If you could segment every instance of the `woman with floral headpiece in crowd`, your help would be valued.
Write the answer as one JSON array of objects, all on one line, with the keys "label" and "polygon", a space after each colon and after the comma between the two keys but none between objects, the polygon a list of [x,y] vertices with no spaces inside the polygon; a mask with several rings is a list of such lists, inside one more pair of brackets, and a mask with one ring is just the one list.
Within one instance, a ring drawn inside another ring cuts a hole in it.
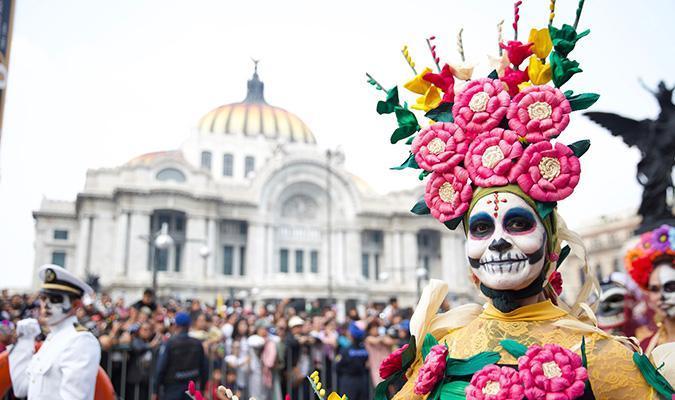
[{"label": "woman with floral headpiece in crowd", "polygon": [[387,96],[376,105],[379,114],[395,114],[398,126],[391,136],[392,144],[404,140],[409,147],[408,157],[398,169],[419,169],[419,179],[427,181],[424,196],[410,210],[419,215],[430,214],[451,230],[463,226],[468,269],[471,279],[488,301],[484,306],[471,303],[437,315],[440,305],[447,293],[447,283],[433,279],[423,292],[410,323],[411,340],[382,363],[381,374],[385,381],[376,388],[376,399],[386,399],[388,386],[405,378],[406,383],[393,399],[416,399],[557,400],[590,399],[606,400],[671,398],[673,390],[632,338],[614,337],[598,328],[592,308],[585,302],[598,296],[598,283],[583,262],[584,285],[569,305],[560,298],[563,287],[560,269],[569,253],[586,262],[586,250],[579,236],[568,229],[557,211],[557,204],[571,195],[579,182],[581,170],[580,157],[590,148],[588,139],[566,144],[565,134],[572,112],[590,107],[600,96],[560,89],[580,70],[579,63],[568,58],[578,41],[590,31],[576,32],[584,1],[578,4],[574,25],[553,26],[553,1],[547,28],[531,29],[528,42],[517,41],[520,1],[515,2],[514,40],[503,43],[499,24],[500,57],[493,60],[493,71],[486,77],[473,77],[473,69],[464,59],[461,29],[457,40],[462,63],[442,65],[433,37],[426,39],[437,73],[428,68],[418,73],[407,45],[401,52],[416,76],[403,87],[420,96],[410,108],[423,111],[431,124],[421,127],[415,114],[399,98],[398,88],[387,90],[369,74],[368,82]]},{"label": "woman with floral headpiece in crowd", "polygon": [[[675,258],[675,228],[667,225],[663,225],[656,229],[642,234],[639,239],[638,243],[631,247],[625,258],[625,266],[632,279],[647,293],[649,306],[656,312],[655,318],[657,329],[652,335],[641,341],[641,345],[646,354],[652,356],[656,365],[664,363],[669,367],[668,360],[673,360],[675,356],[675,271],[673,264]],[[675,374],[672,368],[665,368],[663,373],[671,382],[675,382]]]}]

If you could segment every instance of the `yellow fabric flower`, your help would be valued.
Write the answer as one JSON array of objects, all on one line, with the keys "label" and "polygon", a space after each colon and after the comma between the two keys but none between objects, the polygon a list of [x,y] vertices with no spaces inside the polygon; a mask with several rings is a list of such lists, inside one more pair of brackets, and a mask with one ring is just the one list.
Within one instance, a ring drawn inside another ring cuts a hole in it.
[{"label": "yellow fabric flower", "polygon": [[548,83],[552,78],[552,72],[550,64],[544,64],[536,55],[532,55],[530,58],[528,70],[528,74],[532,83],[538,85],[542,85]]},{"label": "yellow fabric flower", "polygon": [[417,75],[411,80],[405,83],[404,87],[414,93],[421,94],[425,94],[431,86],[431,83],[424,80],[424,76],[432,71],[430,68],[426,67],[422,72]]},{"label": "yellow fabric flower", "polygon": [[425,112],[435,108],[440,104],[441,100],[441,93],[440,89],[435,86],[430,86],[424,95],[417,98],[416,103],[410,106],[412,109],[421,110]]},{"label": "yellow fabric flower", "polygon": [[539,30],[532,28],[530,34],[528,42],[534,43],[532,49],[534,54],[540,59],[545,59],[549,54],[553,46],[550,36],[548,28],[544,28]]},{"label": "yellow fabric flower", "polygon": [[523,89],[527,87],[532,86],[533,83],[529,81],[525,81],[527,82],[523,82],[519,84],[518,85],[518,90],[519,92],[523,90]]},{"label": "yellow fabric flower", "polygon": [[341,400],[342,398],[341,396],[334,392],[331,392],[327,400]]}]

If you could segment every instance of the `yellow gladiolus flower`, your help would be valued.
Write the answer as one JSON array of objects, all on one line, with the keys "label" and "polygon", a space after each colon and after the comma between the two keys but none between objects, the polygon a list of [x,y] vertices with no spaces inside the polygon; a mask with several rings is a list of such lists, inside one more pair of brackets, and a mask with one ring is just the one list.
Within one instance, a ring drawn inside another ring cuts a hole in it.
[{"label": "yellow gladiolus flower", "polygon": [[553,45],[550,36],[548,28],[544,28],[539,30],[532,28],[530,34],[528,41],[535,44],[531,47],[533,52],[539,59],[544,59],[548,56],[552,49]]},{"label": "yellow gladiolus flower", "polygon": [[321,389],[319,392],[319,394],[321,397],[325,397],[325,389]]},{"label": "yellow gladiolus flower", "polygon": [[328,400],[341,400],[342,397],[336,393],[335,392],[331,392],[327,399]]},{"label": "yellow gladiolus flower", "polygon": [[441,93],[440,89],[435,86],[430,86],[424,95],[418,98],[417,99],[415,104],[411,105],[411,108],[422,111],[426,112],[437,107],[441,101]]},{"label": "yellow gladiolus flower", "polygon": [[543,85],[552,80],[552,72],[550,64],[545,64],[535,55],[531,55],[528,70],[528,74],[531,82],[537,85]]},{"label": "yellow gladiolus flower", "polygon": [[422,72],[417,75],[411,80],[405,83],[404,87],[412,92],[424,95],[431,86],[431,83],[424,80],[424,76],[432,71],[431,69],[427,67]]}]

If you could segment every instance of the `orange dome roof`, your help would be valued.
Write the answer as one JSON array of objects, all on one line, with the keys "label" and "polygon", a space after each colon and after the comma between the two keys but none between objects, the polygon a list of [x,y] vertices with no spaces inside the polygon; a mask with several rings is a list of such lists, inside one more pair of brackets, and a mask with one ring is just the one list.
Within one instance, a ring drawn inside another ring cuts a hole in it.
[{"label": "orange dome roof", "polygon": [[268,104],[264,98],[264,84],[258,77],[256,64],[256,70],[251,80],[248,81],[248,91],[246,99],[241,102],[224,105],[210,111],[199,120],[198,128],[201,134],[241,134],[253,137],[262,135],[269,139],[285,142],[298,142],[312,144],[316,144],[316,139],[305,123],[295,115],[283,109]]}]

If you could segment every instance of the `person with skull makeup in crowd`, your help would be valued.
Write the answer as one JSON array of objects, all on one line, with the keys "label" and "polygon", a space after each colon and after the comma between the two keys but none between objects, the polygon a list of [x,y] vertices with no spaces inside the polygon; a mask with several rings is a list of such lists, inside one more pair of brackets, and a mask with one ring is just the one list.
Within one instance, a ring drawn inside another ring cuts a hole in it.
[{"label": "person with skull makeup in crowd", "polygon": [[[650,336],[642,341],[641,345],[646,353],[653,356],[656,364],[669,359],[675,364],[675,270],[674,266],[675,254],[675,228],[667,225],[663,225],[657,229],[641,235],[638,243],[627,252],[625,259],[625,266],[631,277],[647,293],[649,305],[656,311],[655,319],[657,323],[657,330]],[[675,383],[675,372],[667,378]]]},{"label": "person with skull makeup in crowd", "polygon": [[30,399],[87,400],[93,399],[101,351],[98,341],[87,329],[79,325],[75,313],[81,305],[83,295],[93,295],[93,291],[88,285],[64,268],[54,265],[43,265],[38,272],[39,277],[43,283],[40,290],[41,317],[46,323],[49,333],[39,350],[35,352],[35,338],[42,332],[38,321],[30,318],[19,321],[17,325],[17,342],[9,357],[10,373],[15,395]]},{"label": "person with skull makeup in crowd", "polygon": [[[581,167],[579,158],[588,150],[591,141],[583,140],[567,145],[557,139],[567,127],[571,112],[591,106],[599,96],[585,93],[576,98],[560,89],[562,84],[560,59],[573,49],[556,38],[560,30],[551,26],[532,30],[528,42],[510,41],[499,45],[506,50],[488,77],[471,79],[472,69],[443,63],[434,55],[439,72],[426,68],[403,86],[420,96],[411,108],[424,111],[431,122],[426,128],[406,106],[395,86],[377,106],[378,114],[395,114],[399,127],[391,136],[391,143],[407,138],[410,151],[401,167],[422,169],[418,179],[427,180],[424,196],[410,210],[417,215],[430,214],[451,230],[461,225],[466,237],[467,273],[488,302],[483,306],[470,303],[439,314],[439,308],[447,296],[448,284],[432,278],[421,296],[410,322],[411,342],[382,363],[380,374],[385,388],[404,375],[406,382],[393,399],[454,398],[460,394],[470,400],[577,399],[616,400],[670,398],[674,391],[640,352],[634,341],[609,335],[597,327],[592,309],[585,302],[598,296],[598,284],[584,262],[583,271],[585,282],[571,305],[561,300],[563,260],[571,253],[586,262],[585,248],[579,236],[569,230],[557,210],[557,202],[570,196],[579,182]],[[552,73],[539,74],[551,52],[554,85],[547,85]],[[530,74],[520,72],[518,65],[530,56]],[[369,82],[379,90],[382,86],[369,75]],[[656,383],[648,382],[646,377],[659,377]]]}]

